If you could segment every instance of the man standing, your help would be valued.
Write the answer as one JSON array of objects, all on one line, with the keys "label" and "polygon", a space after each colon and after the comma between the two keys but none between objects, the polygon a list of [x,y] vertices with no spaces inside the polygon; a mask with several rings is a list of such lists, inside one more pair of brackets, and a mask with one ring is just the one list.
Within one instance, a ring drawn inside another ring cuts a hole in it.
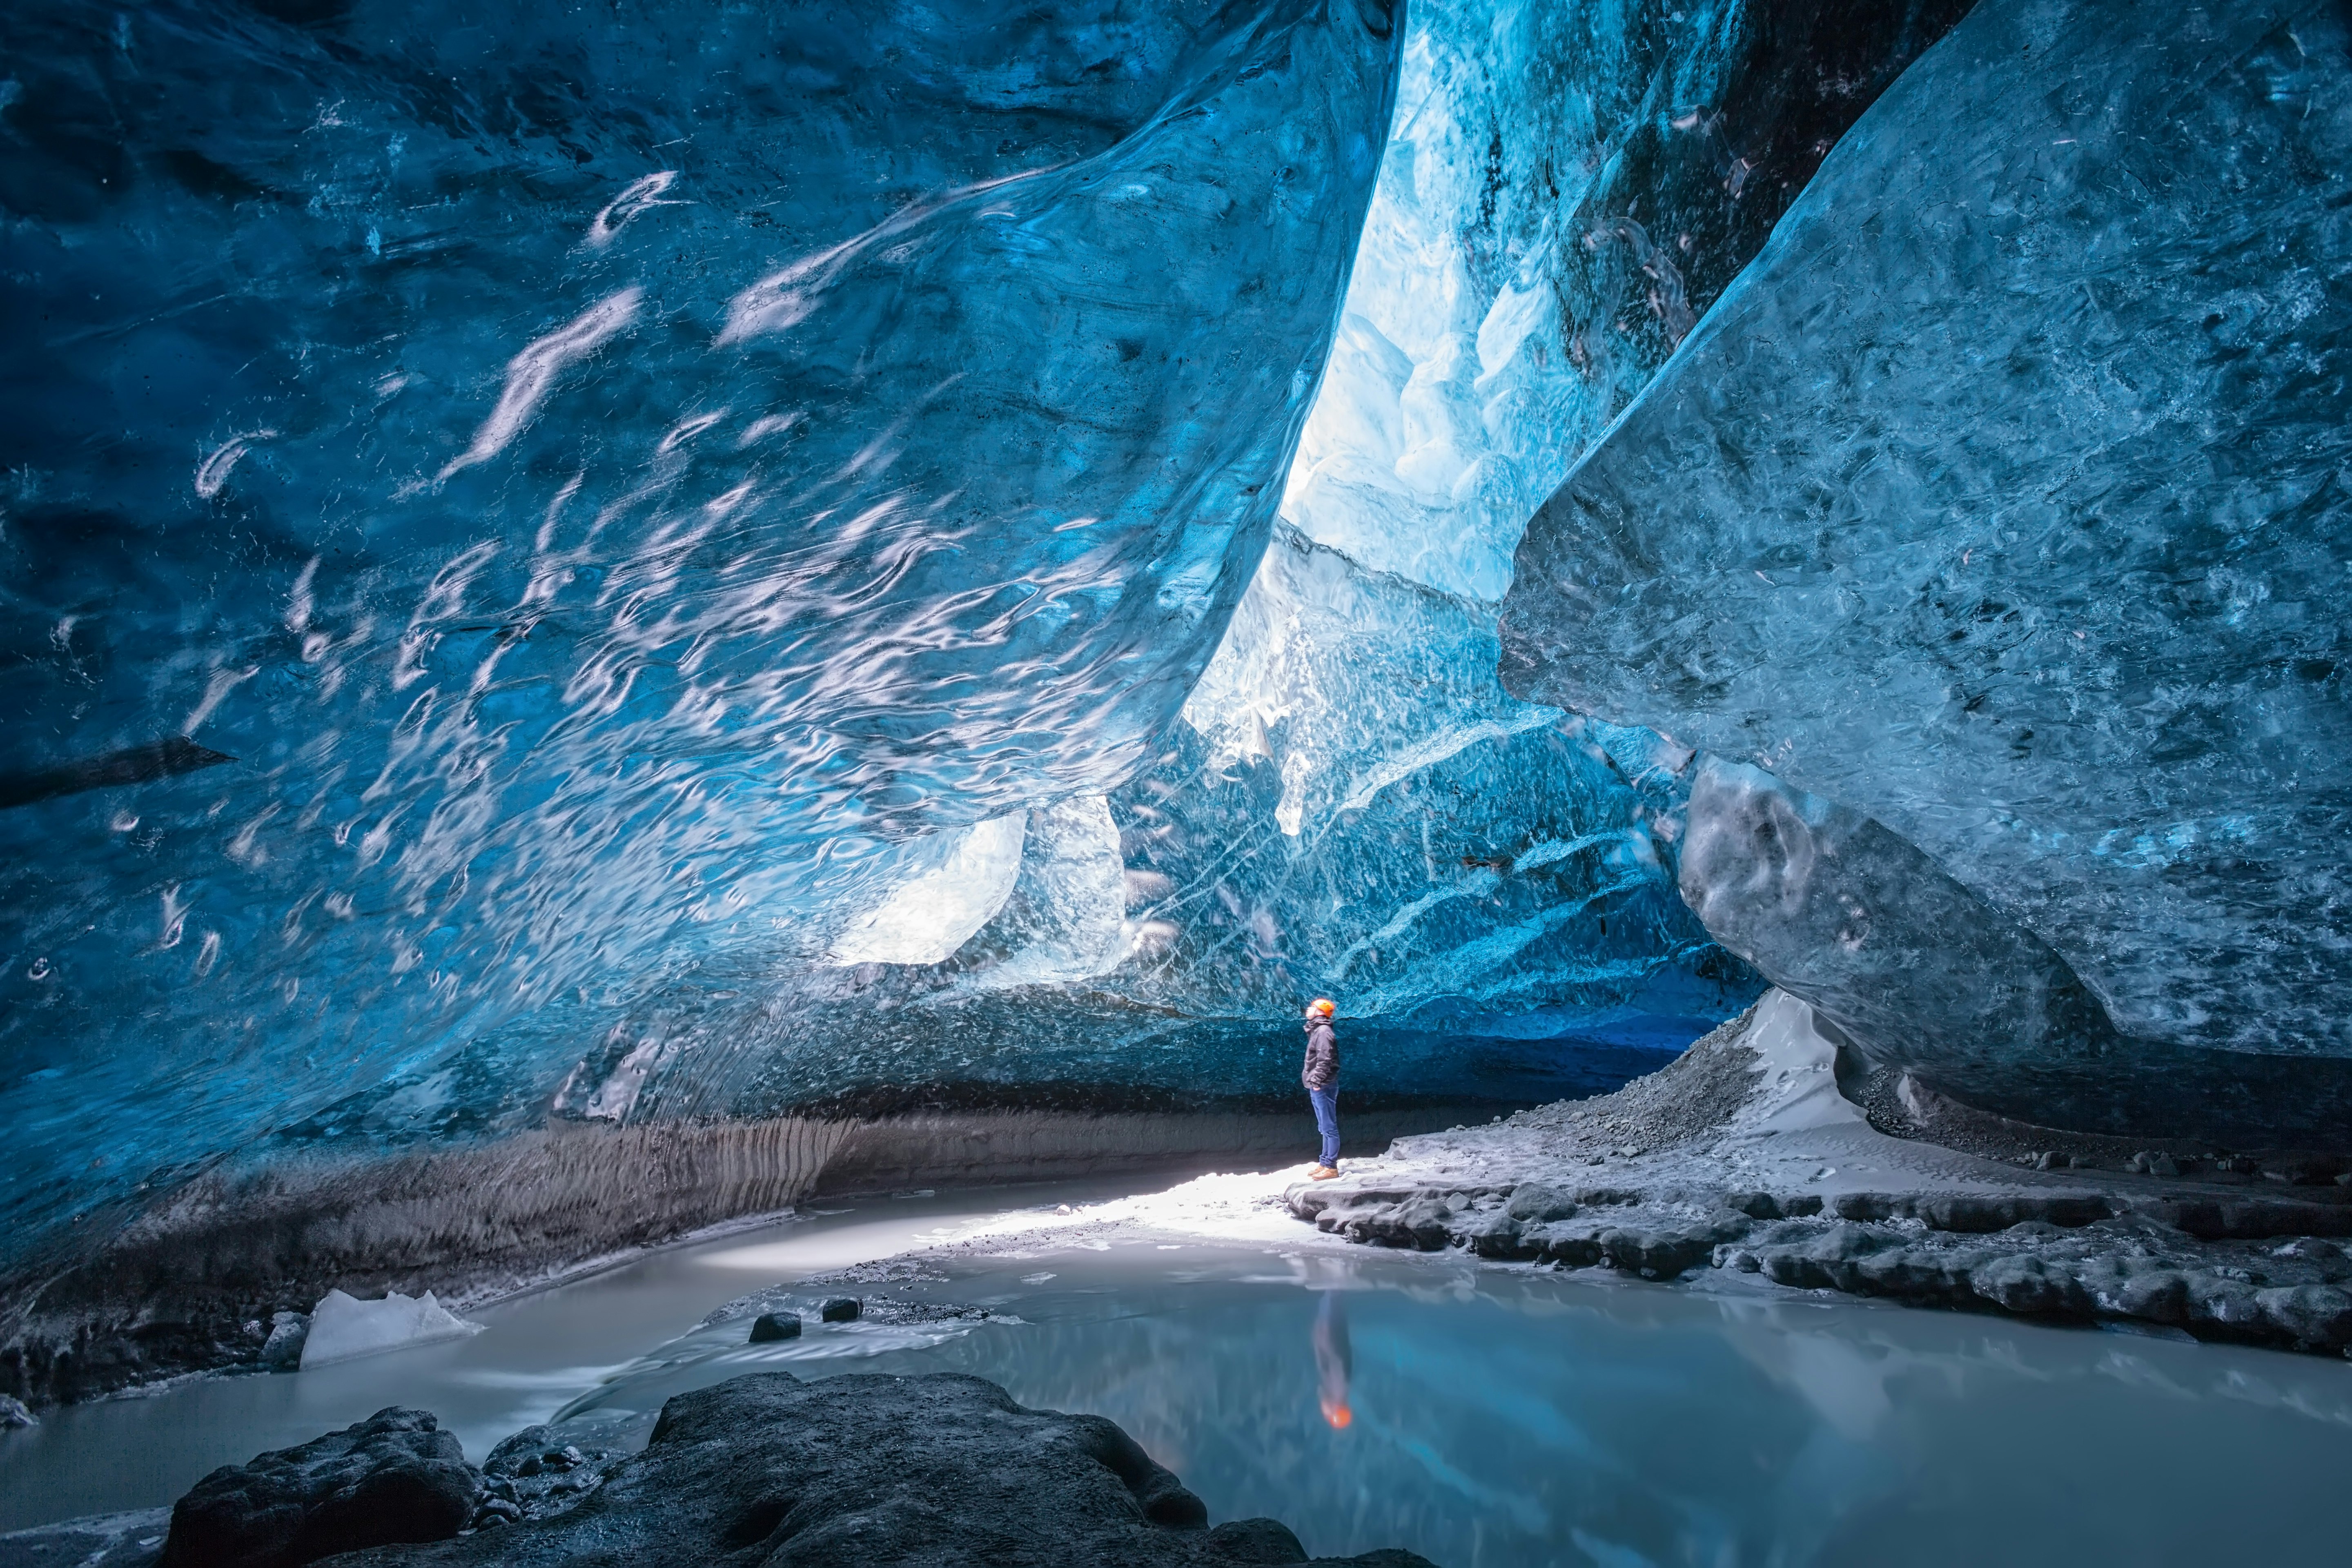
[{"label": "man standing", "polygon": [[1337,1106],[1337,1084],[1339,1069],[1339,1051],[1333,1024],[1337,1005],[1328,998],[1318,998],[1307,1007],[1304,1026],[1307,1039],[1301,1083],[1307,1089],[1321,1137],[1320,1161],[1309,1173],[1312,1180],[1336,1179],[1340,1141]]}]

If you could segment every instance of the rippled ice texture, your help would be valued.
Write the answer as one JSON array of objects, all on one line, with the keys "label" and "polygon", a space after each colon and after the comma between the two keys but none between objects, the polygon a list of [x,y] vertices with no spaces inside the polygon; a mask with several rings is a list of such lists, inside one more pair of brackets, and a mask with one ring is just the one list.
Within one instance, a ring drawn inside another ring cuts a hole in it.
[{"label": "rippled ice texture", "polygon": [[[1492,581],[1449,551],[1505,562],[1526,516],[1753,251],[1834,135],[1958,7],[1527,5],[1432,1],[1409,12],[1398,110],[1334,353],[1289,477],[1286,534],[1260,567],[1222,645],[1143,774],[1115,788],[978,824],[872,894],[814,968],[716,958],[609,1025],[597,1008],[562,1008],[336,1110],[315,1128],[446,1131],[523,1113],[547,1093],[549,1059],[595,1037],[557,1098],[566,1115],[752,1114],[868,1083],[1088,1080],[1157,1090],[1278,1093],[1296,1081],[1289,1016],[1306,995],[1332,994],[1351,1023],[1351,1086],[1493,1097],[1590,1091],[1592,1034],[1676,1044],[1754,995],[1754,977],[1709,942],[1673,891],[1685,749],[1512,699],[1496,685]],[[1440,505],[1407,482],[1441,426],[1496,483]],[[1441,376],[1485,346],[1488,374]],[[1671,238],[1671,258],[1648,241],[1635,211]]]},{"label": "rippled ice texture", "polygon": [[[543,1118],[761,1111],[871,1083],[1080,1081],[1197,1095],[1286,1089],[1301,994],[1346,997],[1354,1085],[1452,1093],[1561,1093],[1586,1069],[1540,1043],[1591,1026],[1702,1027],[1755,990],[1674,897],[1684,748],[1510,698],[1495,683],[1495,599],[1527,513],[1675,349],[1853,118],[1961,5],[1496,4],[1202,6],[636,8],[625,19],[280,1],[231,13],[45,3],[6,16],[6,507],[9,775],[0,779],[0,952],[18,1133],[6,1212],[42,1220],[221,1152],[489,1132]],[[1291,530],[1259,569],[1277,501]]]},{"label": "rippled ice texture", "polygon": [[434,1054],[551,997],[621,1002],[726,951],[856,956],[872,904],[960,850],[951,827],[1127,777],[1187,694],[1257,561],[1326,348],[1390,114],[1399,29],[1384,5],[837,6],[485,12],[426,4],[106,6],[45,1],[9,8],[0,110],[5,265],[6,797],[0,880],[12,1137],[6,1215],[42,1220]]},{"label": "rippled ice texture", "polygon": [[1508,606],[1506,679],[1521,694],[1659,728],[1876,817],[2063,955],[2130,1037],[2169,1049],[2352,1056],[2347,691],[2345,366],[2352,79],[2343,13],[2326,5],[2194,9],[2162,29],[2126,4],[1987,0],[1858,123],[1731,294],[1529,529]]}]

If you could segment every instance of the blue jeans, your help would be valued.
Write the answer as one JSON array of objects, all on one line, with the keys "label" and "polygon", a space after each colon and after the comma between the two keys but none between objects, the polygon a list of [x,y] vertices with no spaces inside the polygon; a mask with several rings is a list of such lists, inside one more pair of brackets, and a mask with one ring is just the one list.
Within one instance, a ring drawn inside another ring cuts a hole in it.
[{"label": "blue jeans", "polygon": [[1334,1088],[1308,1090],[1318,1126],[1321,1134],[1320,1164],[1336,1168],[1340,1148],[1340,1137],[1338,1115],[1338,1089]]}]

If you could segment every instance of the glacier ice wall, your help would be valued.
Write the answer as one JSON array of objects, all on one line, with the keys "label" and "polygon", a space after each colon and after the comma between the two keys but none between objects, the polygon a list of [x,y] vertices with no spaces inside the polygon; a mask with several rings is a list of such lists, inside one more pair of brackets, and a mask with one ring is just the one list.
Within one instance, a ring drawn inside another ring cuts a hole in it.
[{"label": "glacier ice wall", "polygon": [[[1647,735],[1511,700],[1495,686],[1492,599],[1525,519],[1756,248],[1833,139],[1895,74],[1958,16],[1962,5],[1527,5],[1457,0],[1411,11],[1397,112],[1335,347],[1285,490],[1285,518],[1303,537],[1269,553],[1189,703],[1172,758],[1202,747],[1213,765],[1196,775],[1163,760],[1143,797],[1113,795],[1129,832],[1137,939],[1163,946],[1156,970],[1123,969],[1092,983],[1138,1002],[1206,1019],[1329,989],[1350,1017],[1533,1031],[1634,1015],[1711,1018],[1744,1001],[1749,981],[1666,900],[1628,923],[1592,910],[1646,877],[1642,900],[1670,891],[1685,751]],[[1453,854],[1421,853],[1363,807],[1382,790],[1421,790],[1443,821],[1459,778],[1495,793],[1467,812]],[[1350,860],[1362,866],[1319,911],[1290,892]],[[1162,836],[1196,835],[1214,821],[1221,855],[1161,860]],[[1429,1063],[1369,1053],[1404,1081],[1432,1081]],[[1574,845],[1555,865],[1536,847]]]},{"label": "glacier ice wall", "polygon": [[[2352,807],[2342,780],[2352,745],[2343,595],[2352,529],[2344,496],[2352,83],[2345,17],[2335,6],[2189,7],[2152,28],[2143,9],[2105,0],[1987,0],[1860,120],[1757,259],[1528,529],[1506,611],[1506,683],[1522,695],[1656,728],[1874,818],[2065,961],[2127,1042],[2092,1076],[2193,1122],[2205,1085],[2237,1079],[2290,1087],[2269,1101],[2274,1127],[2335,1128],[2350,1110],[2326,1059],[2352,1056]],[[1951,1088],[2000,1099],[2033,1068],[2025,1040],[1983,1040]]]},{"label": "glacier ice wall", "polygon": [[919,956],[957,933],[898,930],[891,889],[982,852],[969,839],[1037,798],[1103,791],[1134,772],[1187,694],[1255,565],[1322,363],[1390,114],[1400,29],[1385,4],[1053,7],[646,5],[622,14],[396,5],[117,7],[43,0],[6,13],[0,165],[7,769],[0,788],[0,1041],[14,1089],[5,1213],[20,1237],[549,1006],[623,1006],[730,952]]},{"label": "glacier ice wall", "polygon": [[2287,1141],[2326,1145],[2338,1141],[2352,1104],[2352,1061],[2215,1050],[2122,1035],[2097,996],[2049,944],[1947,874],[1915,846],[1854,809],[1798,790],[1751,764],[1701,758],[1690,785],[1678,886],[1710,933],[1813,1009],[1864,1067],[1903,1069],[1936,1088],[2032,1123],[2116,1133],[2181,1130],[2249,1148]]},{"label": "glacier ice wall", "polygon": [[1956,0],[1871,4],[1338,4],[710,7],[481,16],[435,3],[109,7],[45,0],[0,16],[6,489],[0,500],[10,759],[0,783],[0,1048],[21,1121],[4,1203],[19,1237],[218,1158],[476,1137],[545,1121],[751,1113],[942,1082],[1184,1097],[1288,1091],[1299,991],[1349,996],[1359,1085],[1527,1100],[1623,1075],[1591,1037],[1675,1045],[1756,987],[1673,894],[1687,748],[1502,691],[1492,605],[1525,516],[1673,351],[1856,112],[1964,7]]},{"label": "glacier ice wall", "polygon": [[1861,1045],[1873,1066],[1910,1068],[1937,1082],[2000,1080],[2002,1107],[2042,1121],[2077,1127],[2113,1119],[2105,1068],[2123,1044],[2101,1004],[2050,947],[1937,868],[1919,849],[1858,811],[1792,788],[1759,768],[1711,757],[1701,759],[1691,786],[1678,881],[1685,899],[1713,935],[1806,1003],[1851,1046]]},{"label": "glacier ice wall", "polygon": [[[1499,689],[1492,610],[1360,567],[1285,530],[1258,573],[1279,595],[1252,595],[1180,721],[1138,777],[1103,795],[1074,797],[940,837],[955,847],[887,892],[838,948],[818,965],[768,952],[719,953],[622,1010],[563,1001],[280,1131],[281,1147],[394,1142],[528,1125],[546,1113],[589,1121],[770,1114],[787,1108],[982,1104],[1008,1090],[1023,1104],[1147,1107],[1296,1095],[1297,998],[1324,992],[1346,1000],[1353,1091],[1510,1102],[1611,1087],[1754,995],[1753,975],[1713,942],[1674,891],[1685,752],[1512,700]],[[1251,606],[1292,605],[1280,627],[1250,625]],[[939,921],[972,932],[940,959]],[[1289,700],[1262,719],[1269,691]]]},{"label": "glacier ice wall", "polygon": [[1413,7],[1394,129],[1373,199],[1328,370],[1287,481],[1283,515],[1309,536],[1369,566],[1482,600],[1503,596],[1520,532],[1575,461],[1642,387],[1750,258],[1843,130],[1904,67],[1966,12],[1969,0],[1677,0],[1673,4],[1441,0]]},{"label": "glacier ice wall", "polygon": [[1890,5],[1526,4],[1433,0],[1408,12],[1398,107],[1332,354],[1285,489],[1285,517],[1300,533],[1269,552],[1157,761],[1104,798],[1120,849],[1119,937],[1110,940],[1109,858],[1097,847],[1066,864],[1032,837],[1013,894],[1003,869],[961,883],[1007,910],[944,964],[856,978],[835,972],[741,986],[744,1018],[722,1021],[687,1003],[637,1021],[581,1063],[581,1082],[622,1082],[635,1114],[788,1104],[858,1082],[1058,1080],[1275,1092],[1290,1083],[1288,1016],[1304,995],[1329,992],[1350,1020],[1351,1080],[1361,1086],[1519,1098],[1581,1091],[1633,1059],[1594,1041],[1675,1047],[1753,996],[1755,976],[1706,939],[1673,891],[1686,748],[1510,698],[1495,684],[1494,598],[1524,520],[1758,247],[1839,132],[1965,8],[1951,1]]}]

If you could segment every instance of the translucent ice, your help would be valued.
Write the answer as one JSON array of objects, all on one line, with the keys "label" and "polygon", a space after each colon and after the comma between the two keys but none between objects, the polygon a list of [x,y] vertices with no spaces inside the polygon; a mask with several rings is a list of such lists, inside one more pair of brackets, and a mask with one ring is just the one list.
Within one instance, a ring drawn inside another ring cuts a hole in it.
[{"label": "translucent ice", "polygon": [[[1873,816],[2071,966],[2161,1085],[2179,1051],[2236,1051],[2241,1078],[2270,1082],[2300,1055],[2352,1056],[2352,722],[2345,625],[2347,433],[2340,366],[2352,334],[2343,288],[2352,188],[2352,38],[2336,6],[2190,10],[2161,28],[2121,0],[1986,0],[1855,125],[1753,264],[1530,527],[1507,609],[1507,681],[1522,695],[1657,728]],[[2180,1078],[2178,1100],[2191,1106],[2212,1074]]]},{"label": "translucent ice", "polygon": [[301,1371],[381,1352],[467,1337],[482,1331],[483,1325],[457,1318],[440,1305],[429,1289],[420,1299],[389,1291],[382,1300],[359,1300],[339,1289],[330,1290],[313,1310],[299,1363]]},{"label": "translucent ice", "polygon": [[994,915],[1010,895],[1022,866],[1025,819],[1020,813],[985,821],[949,836],[944,860],[892,889],[878,906],[855,920],[835,942],[830,956],[835,963],[935,963],[949,957]]},{"label": "translucent ice", "polygon": [[[1032,811],[1020,873],[998,927],[970,956],[979,969],[977,983],[991,988],[1034,985],[1087,979],[1108,971],[1123,954],[1128,941],[1125,926],[1126,877],[1118,827],[1106,796],[1084,796]],[[1003,952],[1002,962],[984,963],[992,950]]]},{"label": "translucent ice", "polygon": [[1711,934],[1815,1012],[1868,1065],[1902,1068],[1936,1089],[2029,1122],[2111,1132],[2194,1134],[2241,1146],[2335,1142],[2352,1110],[2352,1061],[2216,1050],[2120,1034],[2105,1007],[2052,947],[1938,868],[1918,848],[1856,811],[1792,788],[1759,768],[1710,758],[1700,762],[1690,790],[1678,884]]},{"label": "translucent ice", "polygon": [[[929,957],[992,910],[952,858],[1003,868],[966,831],[1129,776],[1183,700],[1256,564],[1327,347],[1391,110],[1400,31],[1386,4],[1043,7],[653,4],[627,15],[421,5],[112,6],[37,0],[5,14],[0,370],[8,741],[0,827],[0,1024],[15,1099],[4,1205],[17,1235],[246,1142],[558,1002],[619,1007],[722,958]],[[961,890],[922,932],[897,891],[936,873]]]},{"label": "translucent ice", "polygon": [[1018,869],[941,834],[908,847],[889,907],[909,922],[952,907],[960,928],[995,903],[984,924],[937,963],[841,949],[819,967],[724,954],[630,1005],[617,1025],[607,1008],[564,1003],[331,1109],[286,1137],[365,1134],[388,1141],[526,1123],[546,1112],[592,1119],[766,1115],[792,1106],[921,1104],[1030,1089],[1075,1104],[1164,1105],[1296,1093],[1289,1020],[1303,994],[1344,997],[1357,1091],[1519,1100],[1604,1088],[1754,997],[1754,976],[1708,938],[1673,885],[1686,751],[1510,699],[1497,685],[1492,610],[1377,573],[1285,531],[1261,567],[1245,616],[1278,608],[1276,621],[1228,640],[1150,766],[1115,791],[1033,808],[1001,829]]},{"label": "translucent ice", "polygon": [[1638,392],[1748,259],[1836,137],[1903,67],[1968,10],[1967,0],[1848,0],[1798,4],[1428,0],[1412,7],[1396,120],[1326,378],[1286,483],[1283,515],[1307,534],[1367,565],[1479,599],[1501,597],[1522,529],[1587,447]]},{"label": "translucent ice", "polygon": [[1189,1096],[1288,1091],[1286,1016],[1304,989],[1348,996],[1361,1084],[1445,1094],[1558,1094],[1591,1070],[1558,1042],[1597,1027],[1684,1038],[1755,988],[1674,896],[1684,749],[1499,689],[1492,605],[1525,516],[1689,332],[1850,119],[1961,8],[1959,4],[1260,4],[635,6],[625,18],[362,1],[233,8],[37,0],[3,16],[0,529],[9,755],[0,780],[0,1026],[16,1120],[0,1214],[55,1237],[217,1158],[492,1134],[545,1120],[761,1113],[823,1097],[951,1082]]}]

